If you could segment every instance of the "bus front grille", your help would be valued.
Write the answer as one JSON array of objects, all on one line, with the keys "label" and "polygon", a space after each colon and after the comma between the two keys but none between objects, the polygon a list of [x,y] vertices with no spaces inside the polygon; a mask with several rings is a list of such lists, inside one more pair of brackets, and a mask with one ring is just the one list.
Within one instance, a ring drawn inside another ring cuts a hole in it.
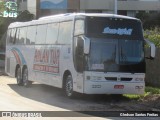
[{"label": "bus front grille", "polygon": [[121,78],[121,81],[131,81],[133,79],[131,78]]},{"label": "bus front grille", "polygon": [[122,78],[118,79],[117,77],[105,77],[106,80],[111,81],[131,81],[133,79],[131,78]]},{"label": "bus front grille", "polygon": [[117,77],[105,77],[106,80],[113,81],[117,81]]}]

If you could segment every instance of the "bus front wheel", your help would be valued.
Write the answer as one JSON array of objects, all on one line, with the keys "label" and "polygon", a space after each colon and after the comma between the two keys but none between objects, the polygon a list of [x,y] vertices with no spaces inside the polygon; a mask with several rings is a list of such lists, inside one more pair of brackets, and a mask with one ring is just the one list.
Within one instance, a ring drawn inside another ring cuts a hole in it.
[{"label": "bus front wheel", "polygon": [[16,75],[17,85],[22,86],[23,84],[23,82],[21,76],[21,69],[22,68],[18,67],[16,73]]},{"label": "bus front wheel", "polygon": [[28,71],[26,67],[23,71],[22,78],[23,84],[25,87],[29,87],[32,83],[32,82],[28,80]]},{"label": "bus front wheel", "polygon": [[73,80],[71,75],[69,75],[66,77],[65,86],[65,93],[67,97],[72,98],[74,97],[73,84]]}]

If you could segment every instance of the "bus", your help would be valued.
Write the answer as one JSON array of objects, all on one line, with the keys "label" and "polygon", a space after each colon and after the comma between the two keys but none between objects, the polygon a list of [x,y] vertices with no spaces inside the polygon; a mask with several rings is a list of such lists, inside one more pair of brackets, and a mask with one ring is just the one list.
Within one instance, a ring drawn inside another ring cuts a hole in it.
[{"label": "bus", "polygon": [[[94,94],[143,94],[145,87],[145,65],[146,67],[145,58],[153,59],[155,56],[155,45],[148,40],[144,40],[141,22],[139,19],[120,15],[96,13],[70,13],[64,14],[43,17],[29,22],[16,22],[9,25],[7,33],[6,44],[6,52],[5,71],[8,75],[17,79],[17,85],[29,86],[34,81],[39,83],[61,88],[65,91],[66,96],[73,97],[75,93]],[[150,52],[148,56],[146,56],[144,49],[146,43],[150,46]]]}]

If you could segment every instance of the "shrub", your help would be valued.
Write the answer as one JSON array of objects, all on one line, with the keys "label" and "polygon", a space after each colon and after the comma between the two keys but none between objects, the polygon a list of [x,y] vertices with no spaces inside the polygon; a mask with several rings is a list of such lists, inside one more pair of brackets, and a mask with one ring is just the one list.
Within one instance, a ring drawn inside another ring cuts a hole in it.
[{"label": "shrub", "polygon": [[156,46],[156,47],[160,48],[160,28],[156,27],[153,29],[149,30],[145,30],[144,33],[144,38],[147,39],[148,39],[153,42]]}]

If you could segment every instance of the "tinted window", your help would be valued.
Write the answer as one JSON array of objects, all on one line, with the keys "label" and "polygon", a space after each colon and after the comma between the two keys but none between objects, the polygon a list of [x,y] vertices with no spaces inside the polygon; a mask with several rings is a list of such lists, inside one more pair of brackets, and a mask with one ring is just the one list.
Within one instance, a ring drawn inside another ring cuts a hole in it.
[{"label": "tinted window", "polygon": [[27,32],[27,36],[26,43],[27,45],[31,44],[35,44],[36,30],[36,26],[29,26]]},{"label": "tinted window", "polygon": [[45,44],[46,33],[47,29],[47,25],[38,25],[37,28],[37,33],[36,40],[36,44]]},{"label": "tinted window", "polygon": [[90,37],[102,37],[111,38],[120,39],[137,40],[143,40],[142,28],[141,25],[140,21],[136,20],[128,19],[115,18],[97,17],[87,17],[87,36]]},{"label": "tinted window", "polygon": [[137,40],[117,40],[113,39],[95,38],[91,38],[91,42],[90,53],[87,60],[86,58],[86,60],[88,64],[86,64],[86,70],[94,71],[113,72],[123,72],[140,73],[144,73],[145,71],[144,53],[143,46],[143,41]]},{"label": "tinted window", "polygon": [[58,23],[54,23],[52,24],[48,24],[47,31],[46,40],[46,44],[55,44],[57,40],[58,34],[58,30],[59,24]]},{"label": "tinted window", "polygon": [[70,44],[71,43],[71,39],[72,27],[72,22],[70,21],[66,21],[68,22],[64,22],[60,23],[59,33],[58,42],[60,44]]},{"label": "tinted window", "polygon": [[16,29],[14,28],[15,29],[11,29],[10,37],[9,42],[9,44],[14,44],[15,42],[16,33]]}]

